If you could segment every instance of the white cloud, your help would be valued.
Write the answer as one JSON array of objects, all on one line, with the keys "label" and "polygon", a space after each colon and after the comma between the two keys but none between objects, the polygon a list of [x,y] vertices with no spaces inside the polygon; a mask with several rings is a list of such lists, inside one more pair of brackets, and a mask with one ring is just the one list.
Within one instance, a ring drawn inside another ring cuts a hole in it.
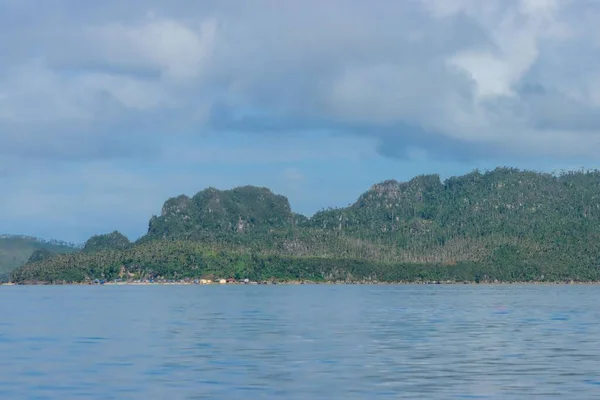
[{"label": "white cloud", "polygon": [[16,67],[9,68],[3,79],[0,79],[0,87],[3,92],[3,119],[16,122],[35,123],[45,123],[61,119],[68,119],[75,120],[86,119],[90,117],[90,110],[85,107],[87,100],[82,94],[81,88],[73,85],[71,81],[45,66],[42,60],[32,60]]},{"label": "white cloud", "polygon": [[509,96],[515,96],[513,88],[520,80],[537,59],[539,53],[538,42],[556,22],[555,16],[559,10],[558,3],[554,1],[536,0],[523,0],[513,8],[501,12],[496,8],[492,10],[488,7],[491,2],[480,2],[484,8],[470,6],[463,9],[488,28],[495,45],[493,49],[468,49],[453,55],[448,59],[449,63],[459,66],[469,72],[477,84],[477,92],[480,97]]},{"label": "white cloud", "polygon": [[[191,89],[187,85],[198,88],[211,60],[217,29],[216,21],[209,19],[203,20],[193,27],[171,19],[148,16],[141,21],[132,21],[128,23],[107,21],[90,27],[63,27],[64,31],[54,29],[47,35],[55,40],[46,41],[43,53],[34,57],[0,62],[0,120],[30,124],[38,122],[93,120],[104,113],[107,102],[115,102],[114,106],[136,111],[179,106],[189,100],[180,93]],[[158,74],[158,78],[144,76],[144,72]]]},{"label": "white cloud", "polygon": [[[163,122],[182,131],[201,131],[214,105],[223,104],[237,111],[254,110],[291,125],[307,122],[313,128],[327,130],[333,126],[349,132],[360,130],[378,138],[380,130],[398,125],[419,127],[463,146],[486,146],[510,152],[515,137],[534,142],[551,130],[554,135],[571,134],[566,126],[541,128],[535,121],[545,118],[538,113],[562,113],[560,108],[539,107],[521,92],[526,84],[538,85],[560,97],[581,103],[600,115],[598,80],[591,65],[572,74],[564,71],[577,65],[577,59],[560,57],[564,50],[593,51],[594,19],[584,17],[600,12],[600,7],[582,7],[578,2],[543,0],[425,0],[421,2],[384,2],[370,8],[359,2],[316,3],[311,7],[293,2],[274,7],[268,1],[234,6],[228,3],[187,4],[185,9],[151,2],[142,7],[133,3],[117,15],[118,4],[109,0],[104,11],[83,8],[69,20],[73,26],[51,26],[42,15],[30,15],[31,20],[38,19],[40,32],[32,36],[42,44],[34,58],[15,50],[32,44],[31,29],[20,36],[25,43],[1,43],[21,57],[0,68],[0,119],[20,122],[77,121],[133,121],[160,114]],[[578,145],[555,147],[550,143],[530,150],[535,153],[547,148],[554,155],[577,153]],[[411,146],[414,138],[404,133],[394,142],[399,146]],[[593,142],[592,136],[600,134],[596,129],[583,136]],[[19,30],[15,24],[6,29]]]},{"label": "white cloud", "polygon": [[98,47],[93,51],[104,61],[112,65],[136,68],[145,68],[149,67],[158,69],[165,78],[176,80],[186,80],[198,78],[211,58],[217,33],[217,25],[215,20],[209,19],[202,21],[196,29],[187,26],[183,23],[175,20],[150,16],[143,21],[130,24],[116,23],[111,23],[89,29],[90,38]]},{"label": "white cloud", "polygon": [[80,88],[81,92],[86,93],[105,93],[117,100],[126,108],[141,110],[151,109],[162,105],[165,106],[169,105],[168,94],[165,89],[155,82],[146,82],[126,76],[115,75],[104,73],[88,73],[75,78],[72,82],[73,86]]},{"label": "white cloud", "polygon": [[[191,165],[200,170],[213,163],[219,166],[352,159],[366,146],[355,145],[362,140],[380,143],[379,152],[388,156],[445,158],[459,160],[496,156],[509,162],[517,156],[533,160],[549,157],[591,159],[600,151],[599,3],[563,0],[423,0],[423,1],[377,1],[374,5],[358,0],[160,2],[157,0],[82,2],[0,2],[0,158],[12,156],[13,161],[2,164],[3,178],[16,174],[9,187],[23,194],[10,204],[23,212],[57,212],[75,207],[75,199],[60,193],[48,194],[47,201],[28,203],[36,191],[36,182],[100,182],[85,201],[100,206],[103,203],[127,208],[127,200],[135,196],[138,179],[147,182],[162,178],[144,172],[125,183],[133,189],[114,193],[104,178],[113,175],[122,177],[125,167],[120,163],[135,162],[148,168],[157,159],[167,165]],[[258,136],[267,129],[271,137],[293,137],[295,139],[231,145],[232,132]],[[13,169],[13,165],[73,165],[74,171],[52,178],[39,169]],[[303,142],[302,130],[340,135],[318,141],[329,148],[317,148],[313,142]],[[223,140],[209,145],[198,140],[184,140],[211,132]],[[110,164],[104,175],[84,171],[101,160]],[[28,181],[29,189],[15,185]],[[254,117],[236,120],[240,114]]]}]

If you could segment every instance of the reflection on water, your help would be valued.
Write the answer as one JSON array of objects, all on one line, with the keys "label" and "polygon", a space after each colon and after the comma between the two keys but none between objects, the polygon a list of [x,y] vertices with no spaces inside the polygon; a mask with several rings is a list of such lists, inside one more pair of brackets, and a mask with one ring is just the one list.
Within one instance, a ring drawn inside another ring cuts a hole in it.
[{"label": "reflection on water", "polygon": [[277,399],[476,398],[505,399],[543,398],[600,399],[600,286],[276,286],[0,287],[0,399]]}]

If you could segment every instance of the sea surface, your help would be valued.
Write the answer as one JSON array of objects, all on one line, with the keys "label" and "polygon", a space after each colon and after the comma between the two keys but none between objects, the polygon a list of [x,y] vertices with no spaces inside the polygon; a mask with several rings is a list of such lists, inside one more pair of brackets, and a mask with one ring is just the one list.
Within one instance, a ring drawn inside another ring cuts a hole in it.
[{"label": "sea surface", "polygon": [[600,399],[600,285],[416,285],[392,286],[350,285],[203,286],[155,286],[50,286],[0,287],[0,399],[299,399],[535,399]]}]

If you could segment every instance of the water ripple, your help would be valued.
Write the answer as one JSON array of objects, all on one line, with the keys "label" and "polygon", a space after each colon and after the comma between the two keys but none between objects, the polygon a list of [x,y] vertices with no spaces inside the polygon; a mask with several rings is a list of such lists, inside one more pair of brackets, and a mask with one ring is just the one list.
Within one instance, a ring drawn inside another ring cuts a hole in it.
[{"label": "water ripple", "polygon": [[52,287],[1,287],[0,304],[11,304],[0,312],[0,397],[14,399],[248,399],[386,399],[409,398],[446,399],[600,398],[600,308],[597,287],[568,285],[530,286],[282,286],[252,286]]}]

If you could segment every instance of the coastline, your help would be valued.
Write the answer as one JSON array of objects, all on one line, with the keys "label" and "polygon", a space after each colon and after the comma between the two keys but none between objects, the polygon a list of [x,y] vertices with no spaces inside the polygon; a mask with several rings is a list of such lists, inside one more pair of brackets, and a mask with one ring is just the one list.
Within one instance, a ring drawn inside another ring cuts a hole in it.
[{"label": "coastline", "polygon": [[445,281],[430,281],[426,282],[420,281],[384,282],[378,281],[351,281],[347,282],[343,281],[297,281],[293,280],[283,281],[251,282],[206,282],[206,283],[179,281],[168,282],[106,282],[102,283],[84,282],[32,282],[18,283],[8,282],[0,283],[0,286],[161,286],[165,285],[178,286],[239,286],[248,285],[252,286],[259,285],[369,285],[392,286],[427,285],[450,285],[473,286],[499,286],[522,285],[600,285],[600,281],[537,281],[491,282],[485,282],[463,281],[459,282]]}]

